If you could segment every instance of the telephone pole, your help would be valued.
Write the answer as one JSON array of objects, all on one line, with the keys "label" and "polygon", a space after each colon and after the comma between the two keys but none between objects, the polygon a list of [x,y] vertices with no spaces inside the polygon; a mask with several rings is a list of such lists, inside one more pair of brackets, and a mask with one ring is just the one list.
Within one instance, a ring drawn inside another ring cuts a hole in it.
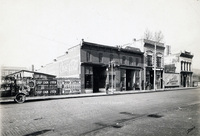
[{"label": "telephone pole", "polygon": [[156,49],[156,41],[154,45],[155,46],[154,57],[154,92],[156,89],[156,52],[157,54]]}]

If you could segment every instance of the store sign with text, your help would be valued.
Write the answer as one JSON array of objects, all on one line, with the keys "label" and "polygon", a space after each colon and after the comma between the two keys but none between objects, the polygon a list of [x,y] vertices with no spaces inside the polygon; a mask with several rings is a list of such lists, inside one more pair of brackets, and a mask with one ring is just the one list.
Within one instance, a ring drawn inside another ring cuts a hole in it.
[{"label": "store sign with text", "polygon": [[39,85],[57,85],[57,81],[55,80],[36,80],[36,84]]}]

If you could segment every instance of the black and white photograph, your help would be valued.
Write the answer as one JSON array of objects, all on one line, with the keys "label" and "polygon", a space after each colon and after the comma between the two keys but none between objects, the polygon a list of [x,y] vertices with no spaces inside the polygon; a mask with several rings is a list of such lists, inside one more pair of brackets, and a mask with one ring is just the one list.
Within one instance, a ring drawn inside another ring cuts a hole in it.
[{"label": "black and white photograph", "polygon": [[0,136],[200,136],[200,0],[0,0]]}]

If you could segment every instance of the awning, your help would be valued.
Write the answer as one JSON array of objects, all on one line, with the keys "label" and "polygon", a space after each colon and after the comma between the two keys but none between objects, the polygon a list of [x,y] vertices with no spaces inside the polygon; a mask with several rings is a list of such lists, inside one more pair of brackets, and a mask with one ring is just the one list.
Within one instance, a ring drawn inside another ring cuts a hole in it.
[{"label": "awning", "polygon": [[122,65],[124,66],[120,65],[119,68],[125,69],[136,70],[142,70],[144,68],[140,67],[132,66],[128,66]]}]

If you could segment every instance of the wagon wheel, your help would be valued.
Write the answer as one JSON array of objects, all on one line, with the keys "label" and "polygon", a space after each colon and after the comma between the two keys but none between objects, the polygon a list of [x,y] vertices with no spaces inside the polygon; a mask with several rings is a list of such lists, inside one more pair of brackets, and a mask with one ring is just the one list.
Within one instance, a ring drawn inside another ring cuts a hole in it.
[{"label": "wagon wheel", "polygon": [[23,102],[27,99],[26,98],[25,94],[18,94],[14,100],[15,102],[20,103],[25,103]]}]

